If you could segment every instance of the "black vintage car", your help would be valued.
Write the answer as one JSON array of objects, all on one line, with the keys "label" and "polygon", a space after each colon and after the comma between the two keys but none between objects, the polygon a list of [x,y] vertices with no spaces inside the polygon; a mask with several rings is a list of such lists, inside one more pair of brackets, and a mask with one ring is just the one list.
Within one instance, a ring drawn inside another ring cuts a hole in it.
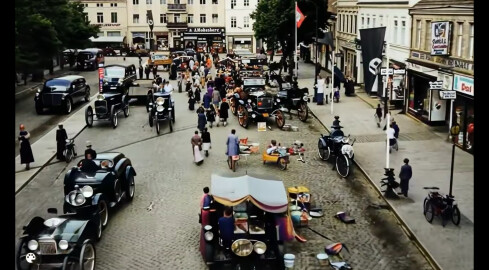
[{"label": "black vintage car", "polygon": [[282,82],[279,89],[280,89],[277,96],[277,101],[281,107],[287,109],[291,115],[291,110],[298,110],[298,117],[301,121],[305,122],[308,117],[308,106],[307,104],[310,100],[308,88],[299,88],[295,85],[291,84],[287,82]]},{"label": "black vintage car", "polygon": [[237,106],[236,110],[238,117],[238,122],[242,127],[247,128],[250,120],[256,122],[266,121],[267,117],[274,117],[278,128],[282,128],[285,123],[284,113],[281,110],[281,108],[277,102],[277,97],[269,93],[265,92],[265,79],[261,78],[245,78],[243,81],[243,93],[240,95],[236,93],[233,99],[234,106]]},{"label": "black vintage car", "polygon": [[[16,264],[18,270],[37,269],[46,269],[43,267],[49,267],[59,269],[78,269],[91,270],[95,269],[96,254],[94,244],[102,237],[102,227],[100,221],[100,216],[98,212],[94,212],[93,214],[85,216],[75,215],[62,215],[45,220],[38,216],[34,217],[27,225],[23,227],[23,235],[19,240],[16,249]],[[57,214],[56,208],[50,208],[47,213]]]},{"label": "black vintage car", "polygon": [[76,213],[82,215],[90,215],[97,211],[100,215],[100,221],[103,227],[107,226],[109,214],[108,208],[115,206],[121,202],[123,198],[130,203],[133,200],[135,192],[135,182],[134,177],[136,173],[129,158],[125,157],[122,153],[109,152],[105,153],[98,153],[94,160],[100,169],[93,173],[89,172],[84,172],[82,168],[75,166],[66,173],[64,180],[64,191],[65,199],[63,209],[63,213]]},{"label": "black vintage car", "polygon": [[37,114],[42,114],[45,108],[60,108],[67,114],[71,113],[73,104],[79,102],[88,102],[90,99],[90,89],[84,77],[75,75],[71,75],[52,79],[46,81],[41,89],[38,89],[34,99],[35,103],[35,107]]},{"label": "black vintage car", "polygon": [[103,92],[107,92],[116,90],[117,91],[126,93],[129,88],[137,79],[137,75],[136,68],[134,64],[118,64],[116,65],[108,65],[104,67]]},{"label": "black vintage car", "polygon": [[169,127],[171,133],[173,130],[173,123],[175,123],[175,112],[174,101],[170,93],[166,92],[149,90],[147,96],[147,105],[149,126],[151,127],[155,126],[157,134],[160,134],[160,121],[168,121]]},{"label": "black vintage car", "polygon": [[76,62],[77,66],[75,67],[79,70],[96,70],[99,66],[99,64],[103,64],[105,61],[103,50],[96,48],[87,48],[89,49],[80,50],[77,55]]}]

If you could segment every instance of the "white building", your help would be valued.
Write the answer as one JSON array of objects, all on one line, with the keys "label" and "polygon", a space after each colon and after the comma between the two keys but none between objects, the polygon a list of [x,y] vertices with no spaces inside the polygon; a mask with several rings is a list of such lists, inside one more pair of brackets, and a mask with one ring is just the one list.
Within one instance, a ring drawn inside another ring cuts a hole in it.
[{"label": "white building", "polygon": [[345,76],[350,76],[358,82],[357,66],[359,65],[358,57],[355,44],[354,42],[358,32],[358,26],[357,22],[358,12],[357,0],[338,0],[336,7],[337,14],[336,21],[336,51],[342,54],[344,56],[335,58],[335,65],[342,71]]},{"label": "white building", "polygon": [[227,39],[227,45],[228,49],[248,49],[252,52],[257,53],[263,44],[258,44],[256,39],[254,37],[253,26],[254,20],[251,19],[250,14],[255,10],[259,0],[226,0],[226,18],[225,16]]},{"label": "white building", "polygon": [[93,25],[100,25],[100,31],[98,34],[98,38],[93,41],[98,42],[117,42],[121,43],[125,42],[127,34],[127,17],[126,0],[83,0],[79,1],[83,6],[86,18]]}]

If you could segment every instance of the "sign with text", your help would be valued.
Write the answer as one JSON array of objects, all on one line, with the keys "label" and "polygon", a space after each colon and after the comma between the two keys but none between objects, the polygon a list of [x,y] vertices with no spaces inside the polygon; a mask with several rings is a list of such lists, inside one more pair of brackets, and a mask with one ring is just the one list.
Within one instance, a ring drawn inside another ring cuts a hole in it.
[{"label": "sign with text", "polygon": [[395,69],[394,72],[394,74],[403,75],[405,74],[405,69]]},{"label": "sign with text", "polygon": [[456,98],[456,91],[439,91],[440,99],[447,100],[457,99]]},{"label": "sign with text", "polygon": [[104,74],[104,70],[103,66],[101,66],[99,65],[98,73],[99,77],[99,92],[102,93],[103,89],[103,84]]},{"label": "sign with text", "polygon": [[259,133],[261,131],[266,131],[266,122],[258,122],[257,125]]},{"label": "sign with text", "polygon": [[430,86],[430,89],[433,90],[438,90],[442,89],[443,83],[443,81],[432,81],[434,82],[429,82]]},{"label": "sign with text", "polygon": [[393,75],[394,73],[394,72],[393,68],[388,68],[390,69],[385,68],[381,68],[381,73],[379,73],[383,76],[388,75]]},{"label": "sign with text", "polygon": [[453,89],[462,93],[469,95],[474,96],[474,82],[473,78],[458,75],[454,75],[454,78]]},{"label": "sign with text", "polygon": [[451,26],[450,22],[447,21],[443,22],[431,22],[431,46],[432,44],[431,51],[431,55],[449,55],[450,49],[450,42]]},{"label": "sign with text", "polygon": [[188,33],[192,33],[209,34],[213,34],[224,33],[224,28],[205,27],[189,27],[188,29]]}]

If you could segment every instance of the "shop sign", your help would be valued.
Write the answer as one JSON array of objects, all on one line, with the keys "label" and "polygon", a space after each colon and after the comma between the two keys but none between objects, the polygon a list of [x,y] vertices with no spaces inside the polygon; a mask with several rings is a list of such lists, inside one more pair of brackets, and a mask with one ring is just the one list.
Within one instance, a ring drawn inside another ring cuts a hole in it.
[{"label": "shop sign", "polygon": [[455,68],[458,68],[470,71],[474,71],[474,66],[471,62],[464,60],[456,59],[452,59],[444,57],[436,56],[432,56],[428,54],[420,52],[414,51],[411,52],[411,57],[432,62],[439,64],[444,65]]},{"label": "shop sign", "polygon": [[443,81],[435,81],[433,82],[429,82],[430,86],[430,90],[438,90],[442,89],[443,83]]},{"label": "shop sign", "polygon": [[392,75],[394,74],[394,70],[393,68],[389,68],[387,71],[387,68],[381,68],[381,73],[379,73],[383,76],[388,75]]},{"label": "shop sign", "polygon": [[416,71],[429,75],[429,76],[438,77],[438,70],[433,70],[435,69],[425,67],[411,62],[405,62],[407,63],[407,67],[408,69]]},{"label": "shop sign", "polygon": [[462,93],[474,96],[474,82],[473,78],[458,75],[454,75],[454,80],[453,89]]},{"label": "shop sign", "polygon": [[99,76],[99,92],[102,93],[103,89],[104,70],[103,64],[99,64],[98,74]]},{"label": "shop sign", "polygon": [[95,23],[90,25],[94,26],[107,27],[117,27],[121,25],[120,23]]},{"label": "shop sign", "polygon": [[439,74],[438,80],[439,80],[443,81],[442,88],[442,89],[447,90],[453,90],[453,75],[451,74],[440,72],[439,72],[438,76]]},{"label": "shop sign", "polygon": [[451,26],[450,22],[447,21],[443,22],[432,22],[431,25],[431,46],[431,55],[449,55],[450,47],[450,42]]},{"label": "shop sign", "polygon": [[403,75],[405,74],[405,69],[394,69],[394,74]]},{"label": "shop sign", "polygon": [[440,99],[445,100],[451,100],[456,99],[456,91],[439,91]]},{"label": "shop sign", "polygon": [[355,43],[353,41],[349,41],[339,40],[339,46],[342,47],[348,48],[354,50],[356,50],[357,49]]},{"label": "shop sign", "polygon": [[194,28],[188,28],[188,33],[192,33],[209,34],[217,34],[223,32],[224,32],[224,28],[220,28],[204,27],[196,27]]}]

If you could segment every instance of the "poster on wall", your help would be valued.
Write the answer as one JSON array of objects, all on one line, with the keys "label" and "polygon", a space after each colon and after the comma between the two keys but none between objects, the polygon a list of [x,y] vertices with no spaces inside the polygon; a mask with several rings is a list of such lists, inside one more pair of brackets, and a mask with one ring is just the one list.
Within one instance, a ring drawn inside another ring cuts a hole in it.
[{"label": "poster on wall", "polygon": [[431,38],[432,42],[431,51],[431,55],[449,55],[450,49],[450,42],[451,26],[450,22],[444,21],[446,22],[432,22],[431,27],[431,33],[432,37]]}]

